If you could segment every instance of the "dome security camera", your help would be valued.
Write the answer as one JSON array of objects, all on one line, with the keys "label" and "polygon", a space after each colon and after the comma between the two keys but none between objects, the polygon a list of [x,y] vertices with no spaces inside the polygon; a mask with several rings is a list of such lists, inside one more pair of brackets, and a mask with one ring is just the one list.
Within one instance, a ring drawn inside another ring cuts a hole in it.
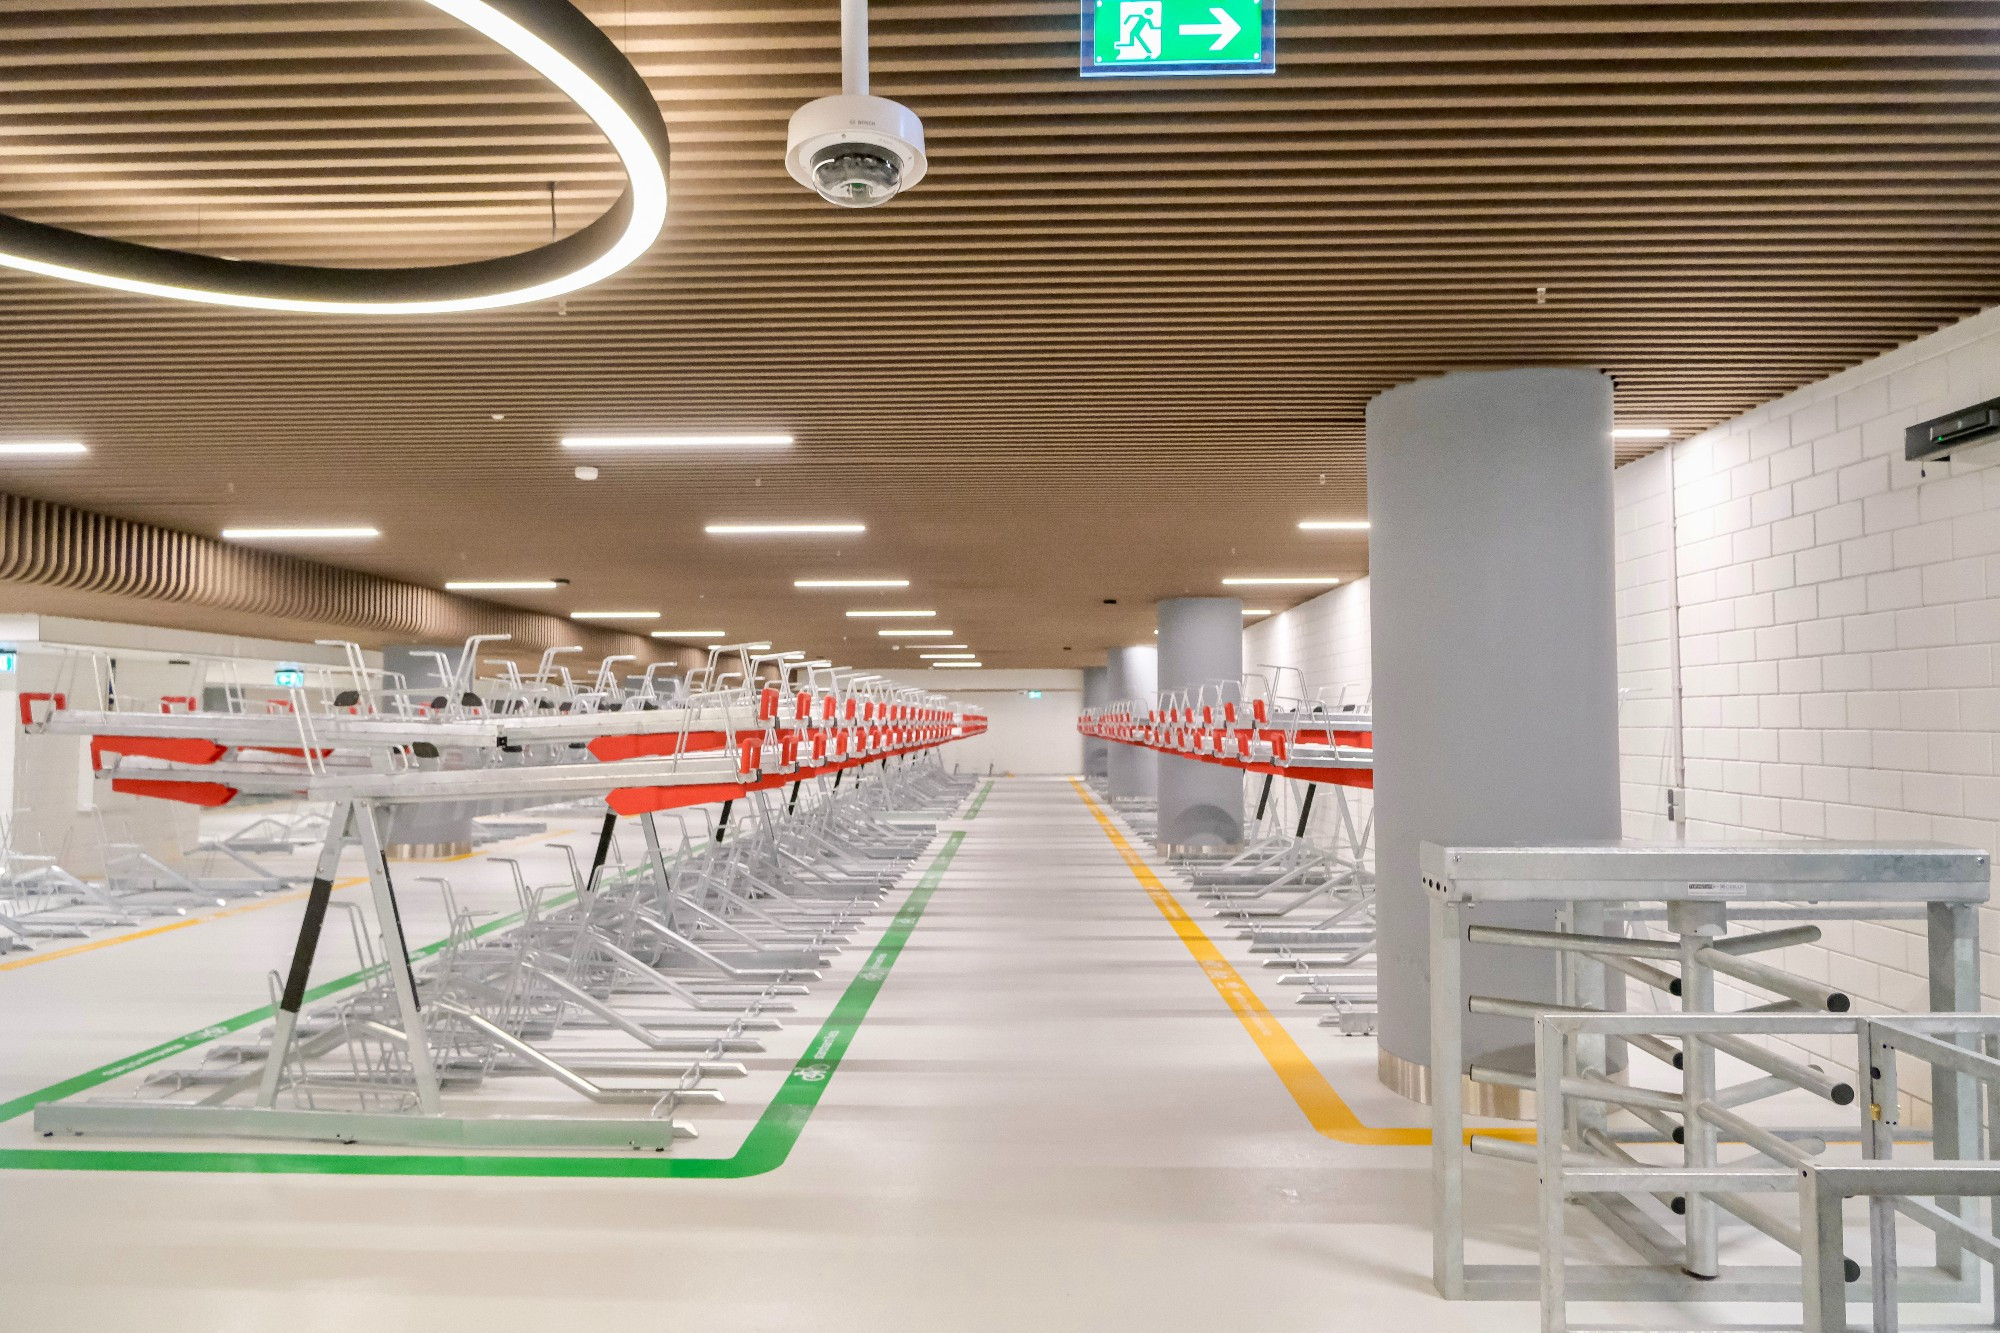
[{"label": "dome security camera", "polygon": [[907,106],[869,93],[867,0],[840,0],[842,92],[807,103],[794,113],[789,124],[786,164],[790,176],[836,206],[855,208],[878,206],[920,182],[927,168],[922,122]]},{"label": "dome security camera", "polygon": [[798,109],[790,120],[786,166],[793,178],[836,206],[855,208],[879,205],[921,181],[927,168],[921,120],[908,108],[891,100],[870,95],[844,93],[811,101]]}]

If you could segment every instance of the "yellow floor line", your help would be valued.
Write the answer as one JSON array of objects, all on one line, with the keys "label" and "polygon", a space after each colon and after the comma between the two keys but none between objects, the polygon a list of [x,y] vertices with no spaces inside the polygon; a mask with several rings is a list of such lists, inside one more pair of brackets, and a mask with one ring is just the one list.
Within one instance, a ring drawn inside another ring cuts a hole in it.
[{"label": "yellow floor line", "polygon": [[[29,956],[0,963],[0,973],[62,959],[129,942],[140,940],[285,903],[300,901],[311,891],[303,889],[280,894],[262,897],[250,902],[137,930],[93,940],[51,951],[39,951]],[[466,860],[485,853],[488,849],[443,858],[429,859],[416,864],[440,864]],[[337,881],[333,887],[337,891],[365,883],[368,878],[364,875]],[[502,841],[543,840],[570,835],[575,829],[562,833],[525,835],[523,839],[508,839]]]},{"label": "yellow floor line", "polygon": [[[1371,1127],[1362,1122],[1245,980],[1140,856],[1081,782],[1071,779],[1074,787],[1129,869],[1235,1015],[1317,1133],[1340,1143],[1378,1146],[1422,1146],[1431,1143],[1431,1131],[1414,1127]],[[1532,1129],[1480,1129],[1476,1133],[1532,1141]]]}]

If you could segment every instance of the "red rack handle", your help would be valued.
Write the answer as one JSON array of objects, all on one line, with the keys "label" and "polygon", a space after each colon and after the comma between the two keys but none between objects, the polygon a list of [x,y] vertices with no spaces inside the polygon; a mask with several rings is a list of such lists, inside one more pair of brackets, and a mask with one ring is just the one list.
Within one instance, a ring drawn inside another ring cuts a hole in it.
[{"label": "red rack handle", "polygon": [[31,704],[37,701],[51,701],[55,710],[66,709],[66,694],[59,692],[52,693],[44,692],[30,692],[19,694],[19,709],[22,726],[28,726],[33,724]]}]

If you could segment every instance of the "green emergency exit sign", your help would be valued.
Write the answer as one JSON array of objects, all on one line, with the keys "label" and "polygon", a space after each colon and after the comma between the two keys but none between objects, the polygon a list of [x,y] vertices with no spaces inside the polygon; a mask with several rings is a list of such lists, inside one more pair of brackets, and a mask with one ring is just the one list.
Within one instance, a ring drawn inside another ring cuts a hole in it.
[{"label": "green emergency exit sign", "polygon": [[1267,73],[1275,70],[1275,0],[1083,0],[1081,73],[1086,77]]}]

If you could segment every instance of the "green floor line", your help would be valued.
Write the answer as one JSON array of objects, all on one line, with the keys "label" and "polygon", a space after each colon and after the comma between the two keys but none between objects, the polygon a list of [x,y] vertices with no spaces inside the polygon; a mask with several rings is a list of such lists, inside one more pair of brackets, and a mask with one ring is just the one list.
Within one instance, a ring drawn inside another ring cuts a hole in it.
[{"label": "green floor line", "polygon": [[[0,1149],[0,1169],[113,1171],[286,1173],[376,1175],[743,1178],[772,1171],[786,1160],[965,836],[954,831],[892,919],[890,926],[735,1154],[727,1158],[623,1155],[587,1156],[494,1156],[387,1154],[355,1152],[240,1152],[29,1148]],[[272,1017],[269,1004],[0,1105],[0,1123],[20,1116],[42,1103],[67,1097]],[[318,999],[364,979],[367,973],[357,972],[312,988],[309,999]],[[484,924],[476,933],[484,934],[519,921],[519,913]],[[445,947],[442,940],[411,953],[424,958]]]},{"label": "green floor line", "polygon": [[970,820],[977,817],[988,796],[994,788],[995,783],[989,780],[979,793],[968,810],[965,819]]}]

